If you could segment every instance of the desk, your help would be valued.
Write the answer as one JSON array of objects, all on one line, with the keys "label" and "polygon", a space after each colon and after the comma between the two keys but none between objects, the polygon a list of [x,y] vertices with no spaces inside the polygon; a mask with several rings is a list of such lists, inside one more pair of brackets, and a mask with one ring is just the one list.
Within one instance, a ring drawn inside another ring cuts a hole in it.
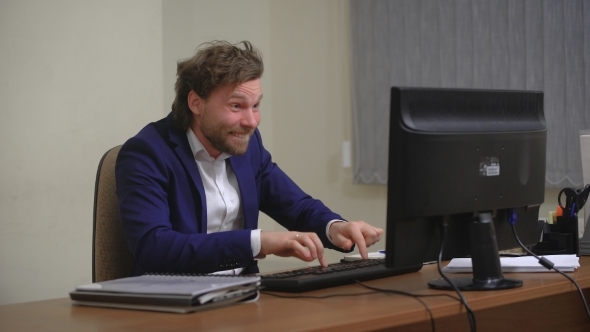
[{"label": "desk", "polygon": [[[198,330],[268,331],[298,331],[302,330],[343,331],[373,330],[412,331],[431,331],[429,314],[418,301],[408,297],[378,293],[371,293],[366,295],[320,299],[285,299],[263,294],[257,302],[183,315],[178,314],[73,306],[68,298],[0,306],[0,331],[175,331]],[[511,273],[506,276],[524,280],[524,287],[509,290],[480,292],[464,292],[465,297],[475,313],[478,331],[590,331],[590,323],[575,287],[564,277],[556,273]],[[436,323],[436,331],[469,331],[469,324],[463,307],[455,300],[446,297],[422,298],[433,313]],[[401,290],[418,294],[456,293],[428,289],[426,281],[439,277],[435,265],[430,265],[415,273],[366,282],[371,286]],[[572,276],[584,290],[586,298],[590,299],[590,257],[580,257],[581,267]],[[304,293],[315,296],[361,293],[368,291],[357,284]]]}]

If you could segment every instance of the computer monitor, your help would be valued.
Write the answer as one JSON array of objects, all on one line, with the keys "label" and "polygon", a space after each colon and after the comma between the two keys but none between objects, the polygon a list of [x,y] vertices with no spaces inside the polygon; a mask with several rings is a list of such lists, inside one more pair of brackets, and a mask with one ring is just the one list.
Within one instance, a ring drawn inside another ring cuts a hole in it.
[{"label": "computer monitor", "polygon": [[[448,224],[442,258],[472,257],[473,276],[458,282],[461,289],[492,289],[516,287],[522,284],[503,277],[500,267],[498,250],[514,248],[519,246],[507,221],[513,213],[517,220],[515,228],[523,243],[530,245],[538,243],[538,211],[544,200],[546,141],[546,129],[543,111],[543,93],[532,91],[392,87],[391,95],[386,238],[386,267],[414,266],[418,269],[425,262],[437,260],[441,241],[442,224]],[[438,288],[449,287],[444,282],[430,286]]]}]

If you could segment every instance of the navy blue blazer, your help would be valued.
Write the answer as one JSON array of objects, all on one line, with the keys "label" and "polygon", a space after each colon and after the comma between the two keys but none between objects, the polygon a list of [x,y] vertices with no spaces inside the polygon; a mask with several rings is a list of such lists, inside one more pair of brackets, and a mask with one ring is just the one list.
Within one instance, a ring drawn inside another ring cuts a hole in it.
[{"label": "navy blue blazer", "polygon": [[240,230],[206,234],[207,217],[204,187],[185,132],[178,129],[171,113],[167,117],[157,122],[149,124],[124,144],[119,153],[116,164],[116,181],[122,227],[128,245],[135,259],[132,275],[137,275],[147,272],[186,273],[205,273],[242,267],[245,273],[259,272],[251,251],[250,230],[257,228],[259,211],[263,212],[290,230],[317,233],[325,247],[345,252],[332,244],[326,237],[325,228],[330,220],[343,218],[330,210],[322,203],[303,192],[272,160],[268,151],[264,149],[259,130],[252,135],[247,152],[242,156],[233,156],[228,159],[238,180],[245,230]]}]

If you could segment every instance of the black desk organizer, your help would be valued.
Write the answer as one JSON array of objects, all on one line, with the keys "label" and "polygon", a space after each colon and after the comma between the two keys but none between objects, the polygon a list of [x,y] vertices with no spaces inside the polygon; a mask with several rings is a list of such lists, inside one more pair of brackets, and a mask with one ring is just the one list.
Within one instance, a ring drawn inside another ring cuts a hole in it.
[{"label": "black desk organizer", "polygon": [[543,231],[543,240],[533,247],[532,251],[538,255],[550,255],[573,254],[580,255],[579,248],[578,219],[577,217],[557,217],[556,223],[552,224],[547,224]]}]

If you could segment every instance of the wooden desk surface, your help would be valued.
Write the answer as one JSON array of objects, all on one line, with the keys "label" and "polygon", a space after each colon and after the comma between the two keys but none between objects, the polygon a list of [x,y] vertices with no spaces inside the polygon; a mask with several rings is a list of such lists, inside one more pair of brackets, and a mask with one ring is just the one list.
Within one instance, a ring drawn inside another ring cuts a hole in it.
[{"label": "wooden desk surface", "polygon": [[[0,331],[175,331],[198,330],[267,331],[295,331],[306,330],[339,331],[378,330],[431,331],[430,318],[425,307],[412,297],[371,292],[358,285],[348,285],[301,294],[311,296],[369,293],[364,295],[336,297],[321,299],[299,298],[282,299],[264,293],[256,303],[241,304],[212,310],[187,314],[179,314],[74,306],[68,298],[7,305],[0,306]],[[462,293],[475,313],[478,331],[590,331],[590,320],[586,315],[580,296],[569,280],[556,273],[510,273],[507,277],[522,279],[525,286],[510,290]],[[436,331],[469,331],[469,326],[465,310],[458,301],[447,297],[422,298],[433,313],[436,323]],[[427,281],[439,277],[435,265],[430,265],[415,273],[371,281],[366,284],[376,287],[400,290],[417,294],[449,294],[455,296],[455,292],[434,290],[427,287]],[[586,296],[590,301],[590,257],[580,257],[581,268],[570,274],[584,290]],[[297,296],[297,294],[279,293],[286,296]]]}]

